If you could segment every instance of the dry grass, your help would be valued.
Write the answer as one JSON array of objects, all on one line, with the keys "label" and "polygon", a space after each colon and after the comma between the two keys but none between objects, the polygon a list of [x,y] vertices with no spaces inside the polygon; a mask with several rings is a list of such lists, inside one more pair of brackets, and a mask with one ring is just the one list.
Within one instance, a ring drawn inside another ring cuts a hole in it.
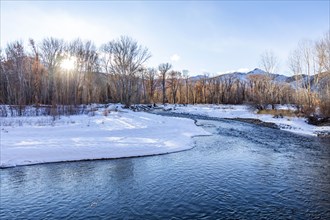
[{"label": "dry grass", "polygon": [[298,116],[295,111],[289,110],[276,110],[269,109],[265,110],[260,110],[259,109],[258,114],[268,114],[276,116],[290,117],[294,117]]},{"label": "dry grass", "polygon": [[108,109],[104,109],[103,114],[103,116],[108,116],[110,112],[110,110]]}]

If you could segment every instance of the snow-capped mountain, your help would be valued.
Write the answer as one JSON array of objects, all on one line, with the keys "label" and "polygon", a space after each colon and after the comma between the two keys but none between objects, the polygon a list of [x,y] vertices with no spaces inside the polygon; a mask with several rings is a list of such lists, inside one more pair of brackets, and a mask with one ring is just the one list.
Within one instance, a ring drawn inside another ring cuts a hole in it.
[{"label": "snow-capped mountain", "polygon": [[241,82],[249,82],[251,77],[261,75],[259,76],[266,75],[276,83],[284,84],[288,84],[296,89],[297,86],[306,88],[309,80],[312,90],[319,90],[326,87],[328,85],[330,85],[330,73],[323,73],[310,76],[304,74],[296,76],[287,76],[280,74],[272,73],[268,73],[260,68],[255,68],[254,70],[246,72],[235,72],[218,75],[219,76],[210,77],[206,75],[199,75],[189,78],[193,81],[197,81],[203,79],[216,79],[222,81],[229,81],[233,82],[237,80]]},{"label": "snow-capped mountain", "polygon": [[255,69],[246,73],[248,75],[255,75],[266,74],[266,72],[265,71],[258,68],[255,68]]}]

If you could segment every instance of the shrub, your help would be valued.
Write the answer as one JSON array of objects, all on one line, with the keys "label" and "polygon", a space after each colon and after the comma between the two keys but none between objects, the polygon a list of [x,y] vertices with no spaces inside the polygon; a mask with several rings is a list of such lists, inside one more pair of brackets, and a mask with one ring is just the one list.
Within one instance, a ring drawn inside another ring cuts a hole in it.
[{"label": "shrub", "polygon": [[276,110],[270,109],[263,109],[265,110],[260,110],[259,109],[258,114],[267,114],[274,115],[276,117],[281,117],[285,116],[289,117],[293,117],[297,116],[295,112],[291,110],[278,110],[274,109]]}]

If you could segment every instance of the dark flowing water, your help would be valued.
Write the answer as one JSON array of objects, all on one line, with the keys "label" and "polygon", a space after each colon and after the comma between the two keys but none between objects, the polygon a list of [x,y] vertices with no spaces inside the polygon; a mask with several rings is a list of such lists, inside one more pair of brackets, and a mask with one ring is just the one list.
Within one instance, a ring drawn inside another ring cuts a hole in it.
[{"label": "dark flowing water", "polygon": [[0,219],[170,219],[330,219],[330,140],[301,136],[274,129],[260,127],[240,122],[223,120],[217,121],[201,120],[197,122],[214,135],[212,136],[195,138],[196,147],[188,151],[158,156],[112,160],[48,164],[18,167],[1,170],[1,194]]}]

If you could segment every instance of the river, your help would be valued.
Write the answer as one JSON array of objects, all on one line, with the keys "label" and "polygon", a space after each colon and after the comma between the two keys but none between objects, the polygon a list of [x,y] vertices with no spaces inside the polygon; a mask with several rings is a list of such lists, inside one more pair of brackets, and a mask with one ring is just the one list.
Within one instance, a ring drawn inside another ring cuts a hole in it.
[{"label": "river", "polygon": [[145,157],[108,160],[56,163],[1,169],[1,190],[0,219],[174,219],[330,219],[330,143],[328,139],[296,135],[288,132],[230,120],[203,120],[199,117],[188,116],[197,120],[197,124],[213,134],[212,136],[195,137],[195,147],[191,150],[164,155]]}]

